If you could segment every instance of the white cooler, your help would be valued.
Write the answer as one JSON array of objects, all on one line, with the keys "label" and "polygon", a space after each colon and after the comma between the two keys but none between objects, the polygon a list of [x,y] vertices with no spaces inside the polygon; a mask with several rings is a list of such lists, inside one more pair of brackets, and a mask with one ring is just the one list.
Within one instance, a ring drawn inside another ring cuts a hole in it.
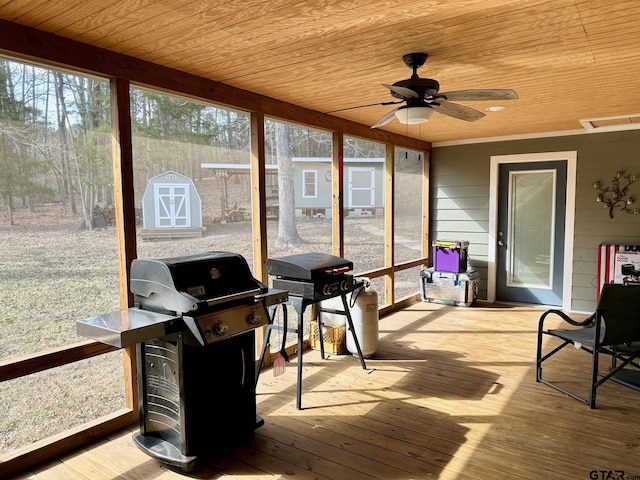
[{"label": "white cooler", "polygon": [[439,271],[430,268],[420,271],[421,295],[423,301],[461,306],[469,306],[476,300],[478,295],[479,273],[474,270],[469,270],[463,273],[455,273]]}]

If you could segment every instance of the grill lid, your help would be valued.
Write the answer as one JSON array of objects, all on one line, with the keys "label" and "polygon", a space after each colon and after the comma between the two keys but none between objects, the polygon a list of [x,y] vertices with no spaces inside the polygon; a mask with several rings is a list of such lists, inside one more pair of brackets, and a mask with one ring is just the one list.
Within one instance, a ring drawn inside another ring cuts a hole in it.
[{"label": "grill lid", "polygon": [[269,274],[283,278],[306,280],[316,280],[330,276],[342,274],[353,269],[353,263],[343,258],[327,254],[313,252],[307,253],[267,259],[267,269]]},{"label": "grill lid", "polygon": [[157,259],[135,259],[131,266],[131,290],[141,307],[153,310],[183,313],[220,304],[251,297],[266,290],[265,286],[253,277],[246,261],[241,255],[229,252],[213,251],[207,253]]}]

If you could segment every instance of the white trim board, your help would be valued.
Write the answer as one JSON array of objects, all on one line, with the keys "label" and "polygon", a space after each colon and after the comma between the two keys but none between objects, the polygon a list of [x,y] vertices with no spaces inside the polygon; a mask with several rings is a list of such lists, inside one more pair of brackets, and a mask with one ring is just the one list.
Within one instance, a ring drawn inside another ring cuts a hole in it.
[{"label": "white trim board", "polygon": [[590,135],[618,131],[623,131],[640,129],[640,123],[617,125],[604,126],[590,129],[582,129],[559,131],[531,133],[527,134],[511,135],[492,137],[464,139],[438,142],[432,142],[432,148],[444,147],[461,145],[487,143],[512,141],[541,138],[547,138],[580,135]]}]

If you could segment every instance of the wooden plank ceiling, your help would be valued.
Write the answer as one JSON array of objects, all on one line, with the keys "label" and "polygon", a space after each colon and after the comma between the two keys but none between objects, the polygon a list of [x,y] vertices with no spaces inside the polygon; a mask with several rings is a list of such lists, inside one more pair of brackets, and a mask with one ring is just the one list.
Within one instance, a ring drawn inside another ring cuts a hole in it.
[{"label": "wooden plank ceiling", "polygon": [[[418,75],[439,80],[442,91],[476,88],[515,88],[521,99],[503,102],[461,102],[488,114],[473,124],[436,113],[427,124],[406,127],[395,120],[383,129],[434,142],[582,129],[579,119],[638,114],[640,109],[640,5],[637,0],[347,0],[0,0],[0,18],[204,77],[321,112],[392,100],[388,90],[381,85],[408,78],[411,73],[401,59],[408,52],[426,52],[430,56]],[[395,106],[374,106],[334,114],[369,126]],[[502,111],[488,113],[485,109],[493,103],[508,107]]]}]

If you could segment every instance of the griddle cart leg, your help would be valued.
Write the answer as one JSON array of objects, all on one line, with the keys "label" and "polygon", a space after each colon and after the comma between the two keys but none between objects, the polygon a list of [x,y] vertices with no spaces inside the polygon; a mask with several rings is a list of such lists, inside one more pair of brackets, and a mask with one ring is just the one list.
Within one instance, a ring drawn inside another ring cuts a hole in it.
[{"label": "griddle cart leg", "polygon": [[[286,305],[292,305],[298,314],[297,329],[291,332],[297,334],[298,338],[297,358],[296,410],[302,410],[302,382],[304,334],[304,327],[303,323],[304,315],[307,306],[314,303],[301,298],[290,297],[286,304],[281,304],[283,309],[283,321],[287,322],[287,314]],[[366,370],[366,365],[359,342],[356,334],[346,298],[346,294],[341,294],[344,311],[334,310],[326,310],[333,313],[345,315],[349,329],[353,337],[363,370]],[[272,329],[284,330],[286,333],[286,328],[275,325],[275,321],[276,311],[278,306],[273,306],[263,343],[256,373],[256,386],[258,380]],[[319,330],[321,341],[321,350],[324,350],[322,339],[322,331]],[[319,321],[318,329],[321,329],[321,322]],[[322,352],[322,358],[324,358],[324,352]]]},{"label": "griddle cart leg", "polygon": [[297,380],[296,403],[296,409],[301,411],[302,407],[301,405],[302,387],[302,376],[303,354],[303,339],[304,335],[303,326],[304,306],[302,309],[298,311],[298,340],[297,363]]},{"label": "griddle cart leg", "polygon": [[[282,327],[275,325],[275,319],[277,306],[272,307],[271,315],[263,343],[256,374],[256,386],[259,376],[267,346],[269,346],[269,338],[272,329],[277,329],[283,332],[285,336],[287,331],[286,324],[288,322],[287,309],[287,304],[293,305],[298,314],[298,320],[297,329],[292,332],[297,334],[298,340],[297,357],[298,355],[297,374],[296,399],[296,408],[301,411],[302,367],[303,345],[304,336],[303,323],[304,311],[307,305],[302,301],[295,301],[290,298],[289,302],[281,304],[283,309],[283,321],[284,323]],[[286,340],[283,337],[283,342]]]},{"label": "griddle cart leg", "polygon": [[[304,311],[308,304],[304,302],[292,302],[298,314],[298,352],[297,379],[296,402],[296,408],[301,411],[302,408],[301,400],[302,394],[302,379],[303,357],[303,319]],[[366,365],[359,342],[354,327],[351,315],[348,306],[348,302],[346,298],[346,294],[341,295],[344,311],[331,311],[334,313],[345,315],[350,330],[353,337],[363,370],[366,370]],[[322,338],[322,332],[318,331],[321,338]],[[319,326],[320,329],[320,321]]]},{"label": "griddle cart leg", "polygon": [[[324,336],[323,334],[324,324],[322,318],[322,312],[323,312],[322,308],[318,308],[317,315],[317,324],[319,340],[320,345],[321,357],[324,361],[325,357]],[[310,333],[310,343],[311,341],[311,331]]]}]

